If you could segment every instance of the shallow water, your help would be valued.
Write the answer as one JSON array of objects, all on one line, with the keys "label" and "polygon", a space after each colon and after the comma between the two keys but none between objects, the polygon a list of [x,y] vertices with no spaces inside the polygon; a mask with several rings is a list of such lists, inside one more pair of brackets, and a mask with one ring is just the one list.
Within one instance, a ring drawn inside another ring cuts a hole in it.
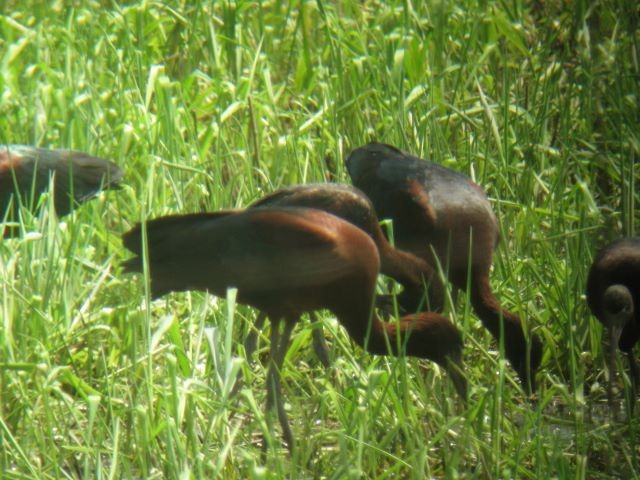
[{"label": "shallow water", "polygon": [[566,403],[564,398],[553,399],[544,409],[545,427],[553,435],[566,440],[573,438],[579,432],[592,431],[596,429],[608,429],[612,427],[622,427],[632,419],[627,402],[622,395],[618,395],[611,406],[605,397],[586,398],[579,411],[575,411],[575,407]]}]

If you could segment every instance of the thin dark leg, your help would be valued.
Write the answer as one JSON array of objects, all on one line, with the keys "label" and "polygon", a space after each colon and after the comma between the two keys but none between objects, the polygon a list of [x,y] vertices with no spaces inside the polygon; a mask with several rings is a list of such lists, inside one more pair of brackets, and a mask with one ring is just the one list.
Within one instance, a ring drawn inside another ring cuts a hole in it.
[{"label": "thin dark leg", "polygon": [[[267,393],[266,410],[267,414],[275,406],[283,432],[283,436],[290,452],[294,451],[294,440],[285,409],[282,396],[280,380],[280,372],[289,343],[291,334],[296,322],[286,319],[282,334],[279,333],[279,327],[280,321],[272,321],[271,334],[271,348],[270,363],[267,380]],[[266,450],[266,441],[264,447]]]},{"label": "thin dark leg", "polygon": [[[264,325],[266,318],[266,314],[259,312],[251,329],[245,340],[244,346],[246,359],[250,366],[253,364],[253,355],[257,347],[258,336]],[[229,396],[234,397],[239,391],[243,384],[242,377],[238,377],[232,390]]]},{"label": "thin dark leg", "polygon": [[244,343],[246,357],[248,362],[252,363],[252,357],[256,349],[257,345],[258,336],[262,329],[266,320],[266,316],[263,312],[259,312],[253,325],[250,331],[245,340],[245,345]]},{"label": "thin dark leg", "polygon": [[312,338],[314,350],[320,361],[326,369],[331,366],[331,362],[329,356],[329,349],[326,343],[325,339],[322,325],[319,320],[317,314],[312,314],[317,324],[312,330]]},{"label": "thin dark leg", "polygon": [[[331,364],[328,347],[325,339],[322,326],[319,322],[318,317],[314,314],[315,321],[318,323],[312,331],[312,339],[314,351],[325,368],[329,368]],[[253,363],[252,357],[255,352],[257,345],[257,341],[259,333],[263,328],[265,322],[266,316],[263,312],[259,313],[251,330],[245,340],[245,350],[247,361]]]}]

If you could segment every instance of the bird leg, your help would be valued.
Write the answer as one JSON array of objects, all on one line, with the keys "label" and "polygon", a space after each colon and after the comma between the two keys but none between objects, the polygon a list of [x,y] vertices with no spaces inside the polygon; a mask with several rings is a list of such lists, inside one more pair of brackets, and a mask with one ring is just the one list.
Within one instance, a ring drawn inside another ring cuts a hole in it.
[{"label": "bird leg", "polygon": [[[283,401],[280,380],[280,373],[289,343],[291,334],[296,322],[290,319],[285,319],[283,332],[280,334],[279,329],[281,321],[272,321],[271,332],[270,338],[271,342],[270,364],[267,379],[267,388],[266,411],[267,415],[275,406],[283,433],[283,436],[290,452],[293,452],[294,446],[294,438],[288,420]],[[262,448],[266,452],[267,445],[265,441]]]},{"label": "bird leg", "polygon": [[[614,398],[613,387],[616,377],[616,352],[622,330],[622,328],[618,325],[612,324],[607,327],[608,338],[608,343],[606,346],[609,375],[609,379],[607,391],[608,397],[608,404],[613,413],[614,420],[617,418],[617,410],[614,404]],[[633,368],[630,363],[630,369],[634,369]]]},{"label": "bird leg", "polygon": [[[258,336],[264,325],[266,318],[266,314],[259,312],[253,325],[245,340],[244,346],[246,359],[249,365],[253,365],[253,355],[257,347]],[[240,377],[236,379],[235,384],[230,393],[230,397],[234,397],[240,390],[243,384],[243,379]]]},{"label": "bird leg", "polygon": [[[322,325],[319,321],[317,316],[314,315],[317,324],[312,331],[312,339],[314,351],[325,368],[329,368],[331,365],[329,354],[329,350],[324,335]],[[252,357],[257,347],[257,342],[259,333],[263,328],[266,317],[264,313],[260,312],[258,315],[252,328],[245,340],[245,352],[248,363],[252,363]]]},{"label": "bird leg", "polygon": [[312,330],[312,337],[313,347],[316,354],[318,358],[325,368],[329,368],[331,366],[331,362],[329,356],[329,349],[327,345],[325,340],[323,327],[321,322],[316,314],[312,314],[313,318],[315,318],[317,324]]},{"label": "bird leg", "polygon": [[245,354],[248,362],[252,364],[252,357],[257,347],[258,336],[262,329],[266,320],[266,316],[263,312],[259,312],[253,325],[245,340],[244,346],[245,350]]}]

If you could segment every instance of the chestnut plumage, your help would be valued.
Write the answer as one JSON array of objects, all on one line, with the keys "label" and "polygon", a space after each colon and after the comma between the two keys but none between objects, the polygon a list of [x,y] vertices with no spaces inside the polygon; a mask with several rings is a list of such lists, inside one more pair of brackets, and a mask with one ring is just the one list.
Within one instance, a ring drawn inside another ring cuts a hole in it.
[{"label": "chestnut plumage", "polygon": [[592,312],[606,329],[607,333],[603,339],[606,346],[608,367],[610,374],[608,389],[609,402],[613,403],[613,391],[612,384],[615,379],[615,356],[616,346],[626,353],[629,361],[631,380],[635,390],[639,382],[637,365],[633,353],[633,348],[640,338],[640,314],[636,306],[640,300],[640,237],[619,239],[599,251],[589,271],[586,290],[587,302]]},{"label": "chestnut plumage", "polygon": [[[410,253],[392,247],[382,231],[373,205],[367,196],[360,190],[352,186],[329,183],[312,184],[291,186],[280,189],[252,203],[249,208],[271,207],[276,206],[314,208],[330,213],[358,227],[370,236],[378,248],[381,273],[394,279],[404,287],[402,292],[399,296],[401,305],[412,305],[414,313],[415,307],[421,304],[429,311],[437,311],[443,307],[443,287],[435,271],[425,260]],[[427,297],[423,299],[425,287],[429,290]]]},{"label": "chestnut plumage", "polygon": [[271,359],[268,378],[267,409],[276,408],[286,442],[292,450],[294,440],[281,399],[279,374],[293,327],[303,313],[319,309],[330,309],[354,341],[373,354],[397,354],[399,344],[405,354],[432,360],[443,366],[449,373],[459,393],[466,398],[466,382],[462,373],[462,343],[460,333],[446,318],[434,313],[412,315],[391,323],[381,322],[371,311],[374,300],[376,279],[380,264],[378,250],[369,236],[357,227],[335,216],[319,210],[281,207],[163,217],[137,226],[123,236],[124,246],[137,256],[123,263],[126,271],[141,272],[143,268],[143,228],[146,232],[152,295],[156,297],[168,292],[192,289],[205,290],[222,297],[231,286],[238,289],[237,299],[266,313],[271,320]]},{"label": "chestnut plumage", "polygon": [[[424,310],[437,311],[443,306],[443,286],[433,269],[422,259],[410,253],[397,250],[390,245],[382,231],[374,208],[367,196],[357,188],[347,185],[324,183],[313,184],[290,186],[276,191],[254,202],[248,208],[255,208],[281,206],[314,208],[325,211],[345,220],[361,229],[371,237],[379,251],[381,273],[398,281],[404,288],[400,295],[400,304],[425,305]],[[312,334],[314,349],[322,363],[326,366],[330,364],[328,351],[321,327],[313,328]],[[247,338],[246,349],[249,357],[255,349],[257,341],[257,332],[264,322],[264,318],[260,318]],[[381,306],[388,308],[392,307],[388,297],[379,297],[376,302]],[[425,286],[429,291],[429,296],[423,301]]]},{"label": "chestnut plumage", "polygon": [[[503,330],[505,353],[526,388],[535,391],[535,373],[541,360],[542,348],[540,340],[532,333],[527,343],[520,318],[502,307],[491,289],[489,277],[493,253],[499,241],[499,229],[496,217],[483,190],[464,175],[406,153],[392,146],[376,143],[372,143],[354,150],[346,160],[347,169],[354,185],[361,189],[371,200],[380,219],[392,219],[396,247],[419,256],[433,266],[440,265],[456,288],[466,290],[469,281],[470,299],[477,314],[494,338],[499,339]],[[410,312],[417,306],[407,303],[402,306]]]}]

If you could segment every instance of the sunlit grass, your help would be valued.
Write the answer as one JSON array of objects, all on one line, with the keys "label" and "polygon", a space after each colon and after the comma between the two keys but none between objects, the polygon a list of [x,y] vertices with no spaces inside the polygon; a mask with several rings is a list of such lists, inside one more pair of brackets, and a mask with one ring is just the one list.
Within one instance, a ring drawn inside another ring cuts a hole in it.
[{"label": "sunlit grass", "polygon": [[[613,238],[636,233],[638,190],[638,8],[628,2],[510,3],[459,2],[155,2],[104,5],[99,2],[9,2],[0,7],[0,142],[80,149],[115,161],[126,171],[124,188],[104,194],[64,219],[56,219],[50,208],[37,217],[23,216],[24,236],[0,242],[0,463],[4,478],[475,478],[632,478],[638,474],[637,421],[612,422],[603,405],[605,382],[599,323],[589,315],[583,295],[587,269],[597,248]],[[263,415],[268,337],[262,336],[255,366],[248,365],[241,342],[256,317],[254,310],[197,292],[174,294],[150,303],[143,276],[123,276],[118,263],[126,257],[118,236],[140,220],[164,214],[241,207],[280,186],[316,181],[348,182],[343,160],[351,149],[371,140],[388,142],[468,175],[485,188],[499,217],[502,239],[494,261],[493,287],[508,308],[518,313],[546,343],[537,404],[527,402],[511,370],[461,294],[449,314],[463,332],[471,399],[464,409],[445,373],[432,364],[413,359],[372,357],[353,344],[330,313],[322,316],[334,366],[324,370],[311,349],[310,318],[302,318],[285,361],[282,386],[298,448],[291,458],[276,440],[265,461],[261,460],[261,436],[281,437]],[[244,381],[238,397],[228,395],[237,375]]]}]

